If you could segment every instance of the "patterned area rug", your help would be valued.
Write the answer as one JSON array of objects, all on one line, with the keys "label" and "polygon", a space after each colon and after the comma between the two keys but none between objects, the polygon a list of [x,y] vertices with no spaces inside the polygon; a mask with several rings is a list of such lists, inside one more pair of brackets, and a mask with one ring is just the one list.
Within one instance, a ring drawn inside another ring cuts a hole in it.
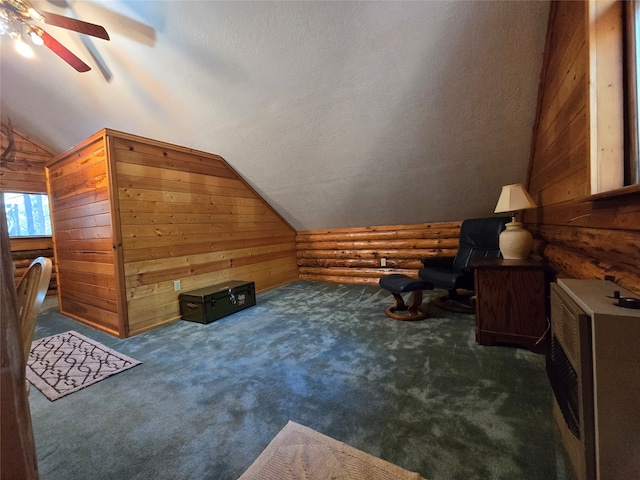
[{"label": "patterned area rug", "polygon": [[96,383],[104,379],[142,363],[107,347],[74,331],[70,331],[33,341],[27,365],[26,374],[28,381],[41,391],[49,400],[53,401]]},{"label": "patterned area rug", "polygon": [[281,430],[239,480],[293,480],[297,479],[320,480],[419,480],[423,478],[417,473],[408,471],[398,466],[356,449],[302,425],[289,421],[285,427]]}]

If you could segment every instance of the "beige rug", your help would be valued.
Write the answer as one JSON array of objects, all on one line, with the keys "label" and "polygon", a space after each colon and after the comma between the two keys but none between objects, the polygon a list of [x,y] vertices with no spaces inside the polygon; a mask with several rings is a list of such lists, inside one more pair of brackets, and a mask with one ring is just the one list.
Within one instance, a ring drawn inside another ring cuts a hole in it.
[{"label": "beige rug", "polygon": [[363,480],[417,480],[424,479],[419,474],[405,470],[393,464],[361,451],[297,423],[289,421],[285,427],[281,430],[239,480],[292,480],[296,479],[313,480],[340,480],[344,479]]},{"label": "beige rug", "polygon": [[41,391],[49,400],[54,401],[65,396],[140,364],[141,362],[120,353],[74,331],[70,331],[33,341],[27,362],[26,373],[28,381]]}]

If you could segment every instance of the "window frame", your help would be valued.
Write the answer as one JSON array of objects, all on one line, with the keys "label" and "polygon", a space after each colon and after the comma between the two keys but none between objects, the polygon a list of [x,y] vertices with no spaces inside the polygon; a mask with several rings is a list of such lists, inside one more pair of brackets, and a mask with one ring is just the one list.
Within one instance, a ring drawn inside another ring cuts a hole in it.
[{"label": "window frame", "polygon": [[617,190],[624,187],[625,128],[625,98],[624,59],[625,41],[624,37],[623,4],[618,0],[587,0],[586,5],[588,63],[587,68],[587,104],[589,159],[590,194],[594,195]]},{"label": "window frame", "polygon": [[625,122],[624,186],[630,186],[640,184],[640,124],[639,120],[640,98],[640,2],[636,0],[624,1],[624,34],[625,48],[624,53],[625,105],[626,111]]}]

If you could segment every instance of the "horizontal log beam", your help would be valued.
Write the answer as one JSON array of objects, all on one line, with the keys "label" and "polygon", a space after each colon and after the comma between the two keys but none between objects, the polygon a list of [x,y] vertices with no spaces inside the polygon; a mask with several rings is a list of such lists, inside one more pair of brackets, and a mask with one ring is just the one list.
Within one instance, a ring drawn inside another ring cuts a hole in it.
[{"label": "horizontal log beam", "polygon": [[[375,268],[380,266],[380,259],[330,259],[308,258],[298,258],[298,265],[301,267],[325,267],[323,268],[334,267],[363,268]],[[386,264],[388,268],[411,269],[416,270],[422,268],[422,264],[420,260],[404,259],[387,259]]]},{"label": "horizontal log beam", "polygon": [[537,236],[549,244],[563,246],[570,249],[583,251],[587,256],[602,260],[608,264],[614,265],[623,270],[633,271],[637,270],[637,254],[640,250],[640,231],[628,231],[605,229],[598,229],[582,227],[575,227],[548,225],[540,225],[536,232]]},{"label": "horizontal log beam", "polygon": [[298,240],[297,245],[298,249],[307,250],[338,250],[342,249],[349,250],[365,250],[418,249],[440,249],[444,248],[453,249],[457,249],[459,242],[458,236],[454,238],[432,239],[400,239],[353,241],[310,241],[302,242]]},{"label": "horizontal log beam", "polygon": [[47,257],[53,259],[54,255],[53,249],[51,247],[50,249],[36,250],[20,251],[12,252],[12,257],[15,263],[19,261],[32,261],[36,258],[41,257]]},{"label": "horizontal log beam", "polygon": [[399,249],[397,250],[298,250],[298,258],[314,258],[365,259],[392,258],[415,259],[420,259],[424,257],[441,256],[454,256],[457,250],[449,249]]},{"label": "horizontal log beam", "polygon": [[311,241],[355,241],[378,240],[411,239],[457,238],[458,238],[460,227],[458,226],[438,228],[422,228],[400,229],[396,226],[394,230],[359,230],[342,233],[331,231],[326,233],[298,232],[296,240],[300,242]]},{"label": "horizontal log beam", "polygon": [[305,274],[301,274],[300,277],[301,280],[314,281],[327,282],[338,283],[355,284],[374,285],[378,285],[378,279],[376,278],[361,277],[343,276],[329,276],[319,275]]},{"label": "horizontal log beam", "polygon": [[409,269],[373,268],[322,268],[300,267],[299,271],[301,275],[316,275],[329,276],[352,277],[366,277],[378,279],[383,276],[396,273],[411,276],[416,276],[417,271]]},{"label": "horizontal log beam", "polygon": [[604,279],[606,275],[613,277],[615,283],[640,295],[640,274],[620,269],[616,266],[599,259],[591,257],[581,252],[559,245],[551,245],[538,239],[534,239],[534,250],[552,267],[555,272],[557,277],[565,277],[583,279]]},{"label": "horizontal log beam", "polygon": [[336,233],[342,235],[361,232],[380,232],[387,231],[410,230],[429,229],[452,228],[460,228],[462,222],[441,222],[437,223],[427,223],[417,224],[395,225],[374,226],[362,227],[355,227],[331,229],[321,229],[298,232],[301,234],[329,234]]}]

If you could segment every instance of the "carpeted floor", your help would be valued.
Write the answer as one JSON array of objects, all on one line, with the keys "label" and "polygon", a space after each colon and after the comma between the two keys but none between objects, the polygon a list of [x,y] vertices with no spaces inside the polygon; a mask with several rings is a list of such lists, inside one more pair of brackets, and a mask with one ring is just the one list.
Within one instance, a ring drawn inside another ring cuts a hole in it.
[{"label": "carpeted floor", "polygon": [[300,281],[259,295],[257,306],[207,325],[182,321],[122,341],[60,315],[55,307],[44,311],[39,318],[35,339],[72,329],[142,362],[139,366],[53,402],[32,388],[30,400],[40,472],[43,480],[70,479],[236,479],[248,468],[289,419],[430,479],[572,479],[551,414],[551,393],[544,369],[544,357],[518,348],[477,346],[474,339],[474,316],[445,312],[430,304],[431,317],[421,322],[399,322],[386,318],[383,310],[393,302],[390,294],[374,287]]}]

